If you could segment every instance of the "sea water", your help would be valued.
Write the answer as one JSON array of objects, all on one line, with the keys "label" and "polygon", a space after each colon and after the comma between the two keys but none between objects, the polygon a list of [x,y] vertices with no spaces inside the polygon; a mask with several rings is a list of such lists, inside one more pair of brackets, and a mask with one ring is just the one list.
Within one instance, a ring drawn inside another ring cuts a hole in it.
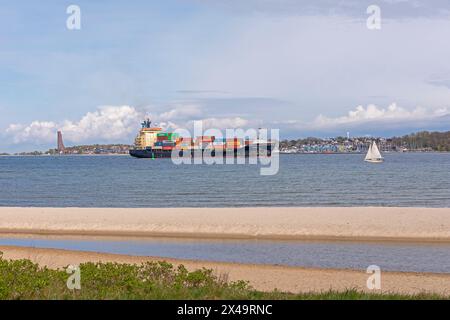
[{"label": "sea water", "polygon": [[323,268],[364,270],[371,265],[377,265],[384,271],[428,272],[441,273],[450,273],[450,245],[433,243],[428,244],[402,243],[341,242],[305,241],[227,240],[171,239],[160,238],[127,240],[104,240],[36,239],[28,239],[0,238],[0,246],[5,245],[73,250],[144,256],[197,260],[260,264],[296,266],[318,268]]},{"label": "sea water", "polygon": [[414,207],[450,207],[450,153],[387,153],[383,164],[364,163],[362,154],[298,155],[280,155],[280,168],[278,174],[271,176],[261,176],[258,165],[174,165],[170,159],[138,159],[127,156],[0,157],[0,206],[65,207],[239,207],[262,206],[375,206]]}]

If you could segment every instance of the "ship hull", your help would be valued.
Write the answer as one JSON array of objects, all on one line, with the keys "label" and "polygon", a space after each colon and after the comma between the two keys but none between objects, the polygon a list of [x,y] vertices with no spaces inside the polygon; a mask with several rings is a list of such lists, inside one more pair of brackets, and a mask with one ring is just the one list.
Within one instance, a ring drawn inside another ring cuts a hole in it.
[{"label": "ship hull", "polygon": [[381,158],[379,159],[367,159],[363,160],[366,162],[373,163],[383,163],[384,161],[385,160]]},{"label": "ship hull", "polygon": [[[245,156],[243,157],[258,156],[262,155],[267,156],[271,156],[272,152],[272,146],[270,145],[258,146],[246,146],[246,147],[228,150],[179,150],[179,156],[182,157],[188,155],[191,157],[201,156],[204,157],[213,157],[217,156],[230,157],[238,157]],[[147,148],[149,149],[130,149],[129,153],[132,157],[139,158],[150,158],[154,159],[167,158],[172,158],[172,150],[166,150]]]}]

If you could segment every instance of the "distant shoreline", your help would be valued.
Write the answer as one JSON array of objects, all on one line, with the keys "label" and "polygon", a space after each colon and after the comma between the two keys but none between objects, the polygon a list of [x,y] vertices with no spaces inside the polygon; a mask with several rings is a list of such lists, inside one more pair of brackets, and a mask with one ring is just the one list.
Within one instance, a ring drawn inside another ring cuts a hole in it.
[{"label": "distant shoreline", "polygon": [[[73,154],[55,155],[47,154],[49,155],[44,154],[40,155],[20,155],[18,154],[0,155],[0,159],[2,157],[66,157],[77,156],[75,157],[84,156],[130,156],[126,153],[121,154],[117,153],[103,154]],[[279,152],[280,155],[362,155],[366,152],[335,152],[325,153],[327,152],[319,153],[297,152]],[[450,151],[410,151],[406,152],[394,151],[387,152],[382,152],[385,154],[450,154]]]},{"label": "distant shoreline", "polygon": [[126,154],[113,153],[109,154],[69,154],[59,155],[55,155],[47,154],[49,155],[44,154],[40,155],[18,155],[13,154],[7,155],[0,155],[0,157],[64,157],[77,156],[75,157],[84,156],[129,156],[129,154]]}]

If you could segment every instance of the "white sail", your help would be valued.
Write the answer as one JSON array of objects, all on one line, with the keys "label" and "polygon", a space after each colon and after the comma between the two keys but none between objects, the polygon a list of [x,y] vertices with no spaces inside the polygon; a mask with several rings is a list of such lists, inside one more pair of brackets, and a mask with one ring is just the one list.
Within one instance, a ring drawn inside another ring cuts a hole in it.
[{"label": "white sail", "polygon": [[372,159],[372,143],[369,147],[368,151],[365,158],[366,161]]},{"label": "white sail", "polygon": [[383,158],[379,150],[375,141],[373,142],[372,153],[372,159],[381,159]]},{"label": "white sail", "polygon": [[383,162],[383,158],[381,154],[375,141],[369,146],[369,149],[365,158],[365,161],[372,162]]}]

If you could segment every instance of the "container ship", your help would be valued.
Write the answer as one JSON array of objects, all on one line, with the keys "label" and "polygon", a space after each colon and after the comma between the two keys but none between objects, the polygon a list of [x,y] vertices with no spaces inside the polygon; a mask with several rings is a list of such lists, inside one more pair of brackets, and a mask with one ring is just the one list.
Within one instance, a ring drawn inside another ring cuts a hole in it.
[{"label": "container ship", "polygon": [[134,148],[129,150],[130,155],[137,158],[171,158],[173,150],[177,151],[180,158],[187,155],[193,157],[199,154],[203,156],[205,154],[212,157],[219,156],[232,156],[236,157],[241,156],[245,157],[262,155],[267,156],[271,156],[273,144],[271,141],[261,140],[257,139],[253,141],[236,138],[217,138],[213,136],[203,136],[194,138],[188,137],[181,137],[179,134],[170,132],[163,132],[162,128],[152,125],[151,121],[148,119],[141,123],[142,127],[135,140]]}]

